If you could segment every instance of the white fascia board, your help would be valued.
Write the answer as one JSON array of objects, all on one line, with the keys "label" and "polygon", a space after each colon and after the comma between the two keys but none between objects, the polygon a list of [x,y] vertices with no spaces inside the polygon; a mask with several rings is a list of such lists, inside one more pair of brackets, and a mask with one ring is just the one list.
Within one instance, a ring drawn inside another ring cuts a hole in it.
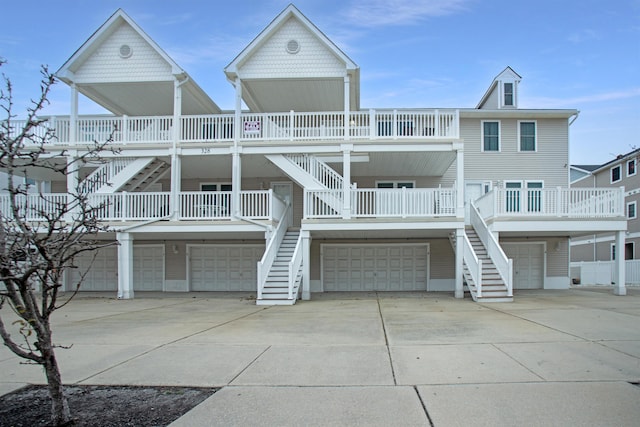
[{"label": "white fascia board", "polygon": [[187,147],[185,143],[184,145],[182,145],[180,150],[180,154],[184,156],[192,156],[215,155],[231,155],[232,151],[231,149],[232,147],[227,144],[221,146],[210,144],[198,144],[195,146],[191,144]]},{"label": "white fascia board", "polygon": [[[264,232],[268,224],[266,223],[262,226],[255,224],[240,222],[230,222],[223,224],[213,224],[205,221],[201,224],[185,224],[185,220],[168,225],[157,225],[157,223],[141,226],[135,229],[134,233],[200,233],[208,235],[212,233],[231,233],[254,232]],[[114,230],[118,231],[114,225]],[[179,235],[174,237],[179,238]]]},{"label": "white fascia board", "polygon": [[367,222],[344,220],[338,220],[334,222],[303,222],[302,227],[303,230],[312,231],[359,231],[384,230],[441,230],[464,229],[464,221],[438,221],[420,220],[412,221],[402,220],[395,223],[393,218],[389,218],[388,222]]},{"label": "white fascia board", "polygon": [[498,232],[520,232],[524,233],[531,232],[548,232],[552,233],[565,232],[569,234],[573,232],[590,232],[595,233],[619,231],[624,231],[628,228],[626,220],[583,220],[546,220],[520,221],[516,220],[504,221],[497,220],[492,223],[491,230]]},{"label": "white fascia board", "polygon": [[[414,144],[399,144],[395,143],[373,144],[364,144],[354,143],[353,152],[357,153],[364,152],[443,152],[454,151],[456,150],[455,143],[451,142],[447,143],[431,143],[422,141]],[[457,148],[461,148],[458,144]]]}]

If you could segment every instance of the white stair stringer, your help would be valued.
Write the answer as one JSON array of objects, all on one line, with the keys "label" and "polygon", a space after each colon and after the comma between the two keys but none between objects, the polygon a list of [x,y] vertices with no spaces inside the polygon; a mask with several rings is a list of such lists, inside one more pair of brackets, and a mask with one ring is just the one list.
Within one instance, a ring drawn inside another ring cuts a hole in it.
[{"label": "white stair stringer", "polygon": [[138,158],[134,159],[110,179],[109,183],[103,185],[96,189],[95,193],[114,193],[124,187],[130,180],[143,171],[157,159],[153,157],[149,157],[145,158]]},{"label": "white stair stringer", "polygon": [[318,198],[324,203],[337,213],[341,213],[343,208],[342,190],[343,182],[342,177],[328,165],[312,155],[288,155],[275,154],[264,156],[269,160],[299,185],[308,190],[336,190],[334,194],[319,193]]},{"label": "white stair stringer", "polygon": [[270,269],[264,286],[262,292],[262,297],[256,301],[257,305],[293,305],[298,298],[302,277],[302,267],[297,271],[292,294],[292,299],[289,299],[288,293],[289,281],[289,264],[291,260],[300,234],[300,230],[287,230],[279,248],[275,259]]},{"label": "white stair stringer", "polygon": [[150,186],[158,181],[170,169],[170,165],[161,159],[156,158],[141,170],[122,187],[122,190],[130,192],[137,191],[146,191]]},{"label": "white stair stringer", "polygon": [[[482,261],[481,290],[481,296],[478,296],[478,288],[469,270],[465,261],[463,271],[464,280],[474,301],[479,302],[513,302],[513,297],[508,295],[508,289],[493,262],[489,256],[485,247],[474,229],[468,227],[465,232],[478,259]],[[452,242],[455,251],[455,245],[453,241]]]},{"label": "white stair stringer", "polygon": [[125,158],[115,158],[106,163],[102,164],[91,173],[81,182],[80,186],[82,193],[86,194],[98,192],[97,190],[103,187],[108,187],[114,177],[130,164],[136,160],[133,158],[123,157]]}]

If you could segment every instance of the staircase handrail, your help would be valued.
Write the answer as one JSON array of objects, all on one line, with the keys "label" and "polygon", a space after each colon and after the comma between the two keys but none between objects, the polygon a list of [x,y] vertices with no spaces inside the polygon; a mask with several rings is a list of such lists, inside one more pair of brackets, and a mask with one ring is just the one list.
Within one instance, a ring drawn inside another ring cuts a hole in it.
[{"label": "staircase handrail", "polygon": [[297,241],[292,257],[291,261],[289,262],[288,285],[288,299],[293,299],[293,289],[295,285],[298,273],[302,265],[302,234],[300,234]]},{"label": "staircase handrail", "polygon": [[96,192],[101,187],[111,182],[112,178],[129,165],[134,159],[129,157],[123,158],[116,158],[100,166],[83,180],[80,187],[82,194],[87,194]]},{"label": "staircase handrail", "polygon": [[292,216],[291,204],[288,201],[282,217],[279,222],[277,227],[271,235],[262,258],[257,264],[257,274],[258,278],[257,289],[257,298],[258,300],[262,299],[262,293],[270,270],[277,255],[277,251],[281,244],[285,235]]},{"label": "staircase handrail", "polygon": [[513,261],[507,257],[497,240],[489,230],[487,225],[480,215],[479,211],[473,202],[470,202],[470,210],[471,224],[475,230],[487,250],[487,254],[494,264],[507,289],[507,296],[513,297]]},{"label": "staircase handrail", "polygon": [[342,189],[344,180],[342,176],[324,162],[312,155],[302,154],[288,154],[287,157],[295,164],[308,173],[319,182],[328,189]]},{"label": "staircase handrail", "polygon": [[475,285],[476,289],[476,297],[482,297],[482,260],[478,258],[472,246],[466,233],[463,233],[463,259],[467,266],[467,268]]}]

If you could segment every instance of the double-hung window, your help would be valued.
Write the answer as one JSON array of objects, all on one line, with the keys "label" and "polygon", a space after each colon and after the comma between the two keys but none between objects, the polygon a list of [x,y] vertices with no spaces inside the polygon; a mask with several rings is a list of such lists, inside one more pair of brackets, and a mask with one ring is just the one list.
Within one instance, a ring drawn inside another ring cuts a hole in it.
[{"label": "double-hung window", "polygon": [[489,152],[496,152],[500,151],[500,121],[482,121],[482,151]]},{"label": "double-hung window", "polygon": [[532,121],[520,121],[518,130],[519,134],[519,151],[524,152],[535,152],[537,149],[536,122]]},{"label": "double-hung window", "polygon": [[622,179],[621,166],[622,165],[618,165],[613,167],[610,169],[610,183],[615,183],[621,180]]},{"label": "double-hung window", "polygon": [[627,176],[632,176],[636,174],[636,160],[635,158],[633,159],[628,161],[627,164]]},{"label": "double-hung window", "polygon": [[504,83],[503,89],[504,91],[503,96],[504,94],[504,106],[513,106],[514,104],[514,84],[512,83]]}]

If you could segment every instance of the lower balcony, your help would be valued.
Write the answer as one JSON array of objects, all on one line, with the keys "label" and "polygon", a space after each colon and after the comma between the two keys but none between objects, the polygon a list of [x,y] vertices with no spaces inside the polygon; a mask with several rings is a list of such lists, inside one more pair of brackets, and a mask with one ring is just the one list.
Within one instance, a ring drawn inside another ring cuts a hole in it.
[{"label": "lower balcony", "polygon": [[529,188],[525,189],[517,188],[496,188],[474,202],[484,220],[497,219],[556,218],[579,219],[604,219],[611,218],[618,219],[625,216],[624,207],[624,188]]}]

